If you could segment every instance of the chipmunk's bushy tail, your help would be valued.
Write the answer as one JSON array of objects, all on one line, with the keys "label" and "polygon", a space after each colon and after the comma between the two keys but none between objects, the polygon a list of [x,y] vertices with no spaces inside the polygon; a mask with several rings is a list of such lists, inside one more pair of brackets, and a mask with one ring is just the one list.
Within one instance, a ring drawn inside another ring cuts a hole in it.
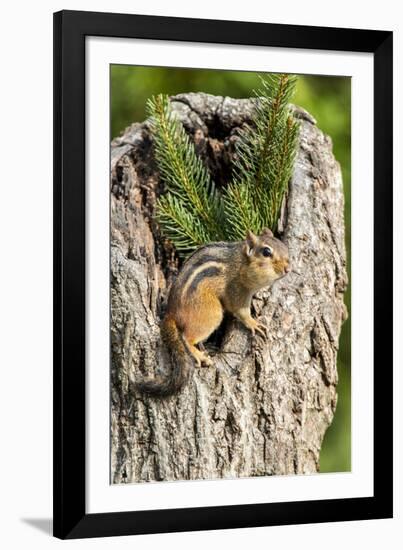
[{"label": "chipmunk's bushy tail", "polygon": [[176,393],[188,379],[189,369],[192,363],[192,355],[188,349],[183,336],[180,332],[174,319],[168,317],[162,322],[161,329],[161,337],[168,350],[171,361],[171,372],[165,377],[157,377],[139,382],[136,387],[142,392],[155,396],[167,396]]}]

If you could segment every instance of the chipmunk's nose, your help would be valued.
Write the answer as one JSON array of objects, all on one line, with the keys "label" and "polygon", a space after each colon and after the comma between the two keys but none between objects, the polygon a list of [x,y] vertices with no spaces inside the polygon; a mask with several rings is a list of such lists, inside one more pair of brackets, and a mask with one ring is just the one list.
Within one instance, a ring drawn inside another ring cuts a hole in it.
[{"label": "chipmunk's nose", "polygon": [[284,272],[287,273],[289,273],[291,270],[291,268],[289,264],[287,264],[284,268]]}]

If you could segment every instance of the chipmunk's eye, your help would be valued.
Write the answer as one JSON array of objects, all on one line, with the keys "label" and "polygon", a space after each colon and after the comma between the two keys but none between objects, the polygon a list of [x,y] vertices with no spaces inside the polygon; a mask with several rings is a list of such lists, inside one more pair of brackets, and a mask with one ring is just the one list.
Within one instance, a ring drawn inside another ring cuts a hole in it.
[{"label": "chipmunk's eye", "polygon": [[266,247],[265,246],[262,250],[262,255],[265,257],[272,257],[273,253],[271,249],[272,248]]}]

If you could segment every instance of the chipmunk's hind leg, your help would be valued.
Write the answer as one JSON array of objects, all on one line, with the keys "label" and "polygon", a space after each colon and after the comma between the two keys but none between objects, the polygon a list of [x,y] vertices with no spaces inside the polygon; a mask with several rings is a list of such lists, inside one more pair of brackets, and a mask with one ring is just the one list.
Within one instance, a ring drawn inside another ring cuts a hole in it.
[{"label": "chipmunk's hind leg", "polygon": [[204,365],[208,366],[212,366],[212,361],[208,354],[202,350],[198,349],[197,345],[207,340],[210,335],[216,330],[221,323],[223,318],[223,308],[218,298],[205,282],[199,285],[197,294],[193,295],[191,300],[182,308],[181,315],[181,324],[183,328],[183,335],[194,358],[198,366]]}]

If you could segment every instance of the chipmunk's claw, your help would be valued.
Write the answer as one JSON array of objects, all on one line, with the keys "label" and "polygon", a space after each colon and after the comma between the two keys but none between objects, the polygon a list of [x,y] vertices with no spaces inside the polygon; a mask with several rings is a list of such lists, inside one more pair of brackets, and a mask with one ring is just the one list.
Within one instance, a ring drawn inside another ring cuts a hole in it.
[{"label": "chipmunk's claw", "polygon": [[205,352],[203,352],[195,348],[194,355],[197,367],[209,367],[213,365],[213,362],[210,356]]},{"label": "chipmunk's claw", "polygon": [[205,355],[201,361],[202,366],[209,367],[213,366],[213,362],[211,358],[206,353]]},{"label": "chipmunk's claw", "polygon": [[247,325],[247,327],[251,332],[254,337],[259,336],[264,339],[267,339],[268,333],[268,327],[262,323],[255,321],[256,320],[251,320]]},{"label": "chipmunk's claw", "polygon": [[255,329],[256,334],[260,336],[264,339],[267,339],[268,333],[268,327],[262,323],[257,323]]}]

